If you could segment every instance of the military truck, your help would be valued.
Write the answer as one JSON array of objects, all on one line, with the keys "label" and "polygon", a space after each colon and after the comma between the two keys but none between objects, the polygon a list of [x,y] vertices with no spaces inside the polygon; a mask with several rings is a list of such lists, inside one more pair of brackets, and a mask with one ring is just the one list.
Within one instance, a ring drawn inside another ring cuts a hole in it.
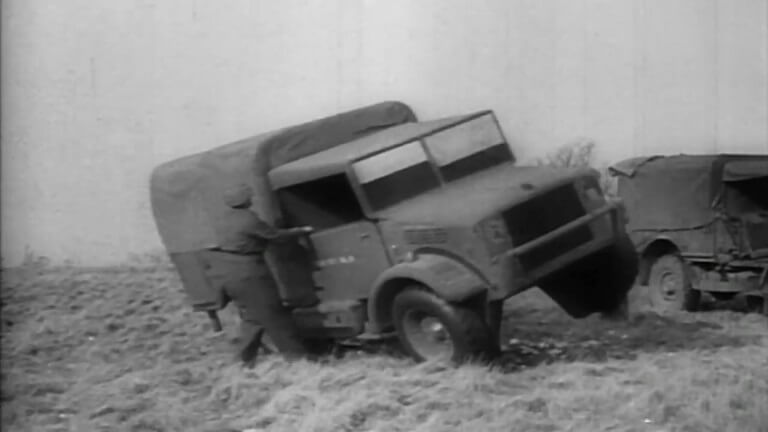
[{"label": "military truck", "polygon": [[418,121],[409,106],[399,102],[386,102],[255,137],[170,162],[156,168],[151,179],[152,204],[159,233],[196,309],[214,313],[225,305],[205,274],[207,265],[200,251],[217,246],[210,222],[223,207],[220,194],[226,185],[244,181],[255,188],[254,212],[278,226],[312,226],[315,231],[293,245],[273,246],[266,254],[283,296],[304,336],[316,340],[375,339],[395,334],[405,351],[417,360],[447,357],[458,361],[498,351],[502,301],[537,285],[572,316],[581,318],[594,313],[614,313],[623,306],[637,271],[637,255],[624,229],[625,217],[621,202],[605,200],[596,170],[519,166],[492,110],[427,121]]},{"label": "military truck", "polygon": [[625,202],[629,216],[628,230],[641,258],[638,282],[647,289],[650,306],[659,312],[680,311],[697,311],[704,292],[719,300],[728,300],[742,294],[751,306],[768,314],[766,275],[768,271],[768,155],[728,154],[702,155],[649,156],[624,160],[611,167],[610,172],[618,178],[618,192]]}]

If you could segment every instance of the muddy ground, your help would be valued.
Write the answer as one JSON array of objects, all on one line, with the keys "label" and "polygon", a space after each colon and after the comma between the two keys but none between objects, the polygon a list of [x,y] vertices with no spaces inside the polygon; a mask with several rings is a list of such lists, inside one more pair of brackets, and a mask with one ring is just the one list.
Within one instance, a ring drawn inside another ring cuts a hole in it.
[{"label": "muddy ground", "polygon": [[[711,305],[708,312],[661,317],[636,306],[628,323],[606,322],[596,318],[570,320],[536,289],[510,300],[506,306],[504,332],[505,354],[494,366],[469,365],[458,368],[437,364],[414,364],[388,345],[343,349],[317,363],[288,363],[276,356],[264,356],[253,370],[244,370],[233,360],[237,320],[229,310],[223,317],[225,333],[213,333],[206,317],[188,310],[176,275],[165,265],[91,269],[37,266],[3,271],[2,300],[2,427],[9,431],[447,431],[713,431],[768,432],[768,323],[765,317]],[[642,292],[634,291],[635,304],[643,304]]]}]

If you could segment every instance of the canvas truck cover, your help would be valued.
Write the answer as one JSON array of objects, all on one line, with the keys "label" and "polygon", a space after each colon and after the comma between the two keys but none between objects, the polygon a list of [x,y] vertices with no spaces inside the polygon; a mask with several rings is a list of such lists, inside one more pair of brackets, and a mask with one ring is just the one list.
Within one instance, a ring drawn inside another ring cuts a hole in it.
[{"label": "canvas truck cover", "polygon": [[680,155],[667,157],[659,156],[633,158],[618,163],[610,168],[610,173],[618,177],[618,190],[631,216],[628,226],[629,230],[681,230],[702,228],[713,221],[712,206],[712,168],[718,156]]},{"label": "canvas truck cover", "polygon": [[[153,171],[150,180],[150,197],[152,209],[159,235],[179,274],[190,302],[196,310],[219,310],[228,303],[221,289],[215,289],[206,271],[207,265],[203,249],[219,246],[212,223],[226,207],[223,201],[223,190],[240,183],[250,184],[254,191],[252,210],[271,223],[279,216],[279,208],[270,188],[267,173],[275,167],[390,127],[417,120],[414,113],[407,105],[399,102],[384,102],[295,126],[251,137],[207,151],[187,156],[161,165]],[[301,246],[289,243],[270,249],[265,256],[276,278],[283,300],[291,300],[293,296],[301,297],[314,290],[309,257],[297,253]]]},{"label": "canvas truck cover", "polygon": [[254,204],[252,209],[264,219],[271,222],[279,215],[279,210],[270,189],[267,174],[273,168],[292,161],[353,140],[385,128],[417,120],[414,113],[407,105],[399,102],[384,102],[276,131],[262,134],[163,164],[156,168],[151,175],[150,190],[152,208],[158,232],[165,247],[171,253],[193,251],[217,246],[217,241],[210,221],[216,218],[219,212],[226,209],[222,200],[222,191],[239,183],[249,184],[254,190]]}]

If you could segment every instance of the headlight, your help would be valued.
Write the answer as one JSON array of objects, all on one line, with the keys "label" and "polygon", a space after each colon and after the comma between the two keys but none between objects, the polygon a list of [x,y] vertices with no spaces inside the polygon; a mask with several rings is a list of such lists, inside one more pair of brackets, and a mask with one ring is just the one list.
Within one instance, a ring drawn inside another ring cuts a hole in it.
[{"label": "headlight", "polygon": [[512,242],[504,220],[500,217],[493,217],[484,220],[477,225],[478,233],[484,241],[489,253],[493,256],[506,251],[512,246]]},{"label": "headlight", "polygon": [[481,228],[484,238],[489,242],[495,244],[509,243],[511,240],[504,221],[500,216],[485,220],[481,224]]}]

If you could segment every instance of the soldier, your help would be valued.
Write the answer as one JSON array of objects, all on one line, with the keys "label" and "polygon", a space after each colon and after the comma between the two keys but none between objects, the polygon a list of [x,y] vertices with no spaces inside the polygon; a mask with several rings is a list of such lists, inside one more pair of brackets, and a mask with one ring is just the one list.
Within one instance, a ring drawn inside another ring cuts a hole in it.
[{"label": "soldier", "polygon": [[268,334],[279,351],[288,358],[308,357],[308,351],[298,333],[289,311],[283,306],[275,279],[265,261],[263,254],[269,242],[295,237],[313,231],[310,227],[286,229],[276,229],[260,219],[250,208],[252,201],[252,189],[244,183],[224,192],[224,201],[229,209],[216,220],[216,229],[219,245],[207,253],[211,279],[238,308],[241,320],[241,341],[240,358],[248,368],[253,366],[264,331]]}]

